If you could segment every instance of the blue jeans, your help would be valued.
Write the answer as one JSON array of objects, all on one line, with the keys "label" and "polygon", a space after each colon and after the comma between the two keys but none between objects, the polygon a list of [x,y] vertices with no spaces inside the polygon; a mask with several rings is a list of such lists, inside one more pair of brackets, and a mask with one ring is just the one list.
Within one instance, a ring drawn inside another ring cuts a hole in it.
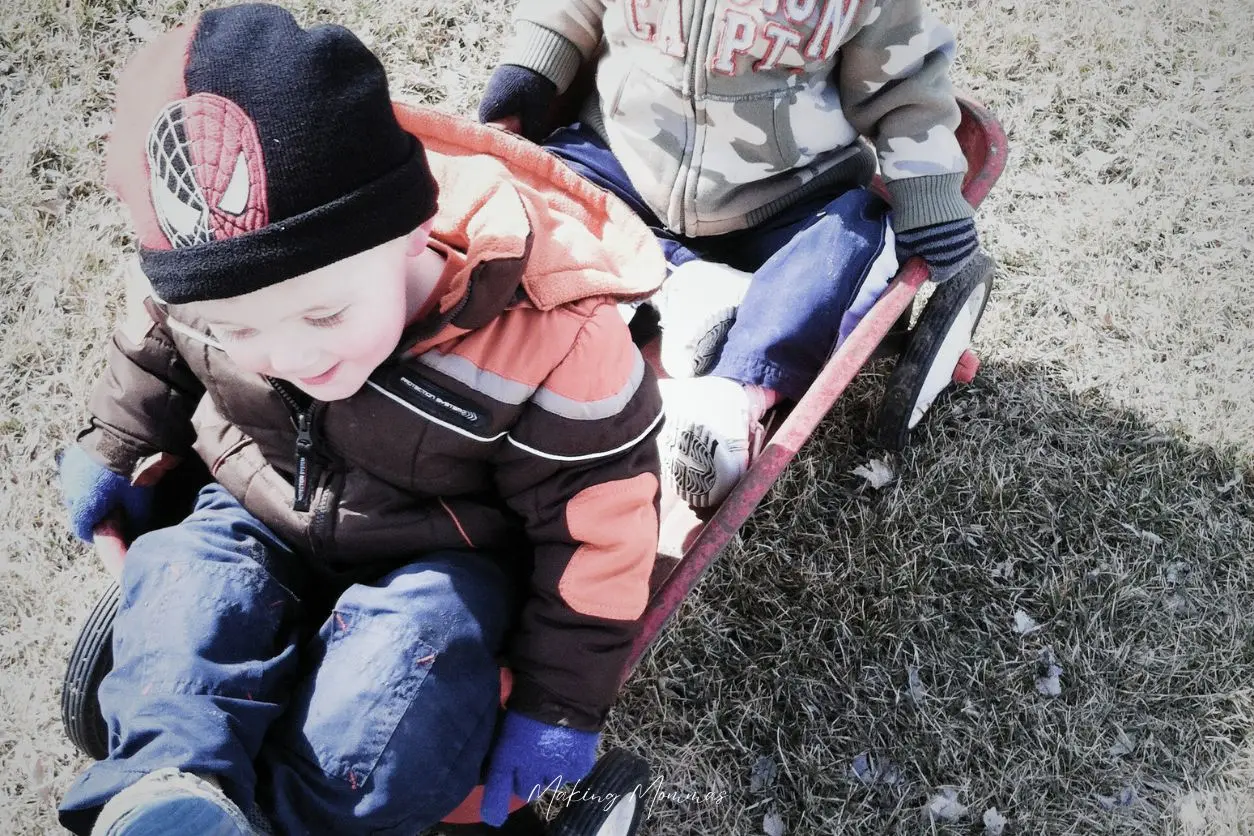
[{"label": "blue jeans", "polygon": [[110,757],[91,766],[70,789],[59,810],[62,825],[86,834],[104,802],[146,773],[167,766],[218,777],[228,795],[246,811],[256,802],[280,834],[327,833],[417,833],[447,815],[476,785],[494,733],[500,697],[499,668],[495,657],[514,610],[506,574],[487,557],[466,550],[426,554],[368,584],[354,584],[343,590],[315,634],[311,622],[323,615],[304,586],[308,574],[291,550],[216,483],[201,490],[194,512],[179,525],[141,535],[129,550],[121,581],[122,597],[114,629],[114,667],[102,683],[98,698],[109,728]]},{"label": "blue jeans", "polygon": [[716,261],[753,274],[753,280],[711,374],[770,388],[793,400],[800,398],[841,340],[849,334],[895,274],[897,265],[887,204],[867,189],[855,188],[838,195],[820,195],[784,209],[756,227],[723,235],[689,238],[668,231],[635,190],[622,167],[596,133],[579,122],[550,134],[543,145],[585,178],[623,199],[654,231],[672,267],[697,259]]}]

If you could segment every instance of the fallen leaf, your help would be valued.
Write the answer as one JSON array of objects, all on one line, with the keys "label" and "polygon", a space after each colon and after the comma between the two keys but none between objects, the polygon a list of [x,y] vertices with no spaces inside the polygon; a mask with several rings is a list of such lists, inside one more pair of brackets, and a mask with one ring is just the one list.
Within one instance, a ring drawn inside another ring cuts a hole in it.
[{"label": "fallen leaf", "polygon": [[1104,168],[1116,159],[1116,155],[1093,148],[1091,148],[1080,155],[1080,161],[1087,168],[1093,171],[1098,171]]},{"label": "fallen leaf", "polygon": [[896,477],[894,472],[884,460],[873,458],[866,463],[855,468],[852,473],[865,479],[873,489],[880,489],[893,482]]},{"label": "fallen leaf", "polygon": [[1140,529],[1129,524],[1124,523],[1120,523],[1120,526],[1140,538],[1153,545],[1160,545],[1164,542],[1162,537],[1152,532]]},{"label": "fallen leaf", "polygon": [[1206,820],[1194,798],[1186,798],[1181,804],[1178,812],[1179,822],[1187,828],[1195,830],[1199,829],[1206,824]]},{"label": "fallen leaf", "polygon": [[890,760],[881,761],[869,752],[863,752],[854,758],[851,764],[851,770],[856,778],[867,788],[879,785],[888,786],[894,786],[902,782],[902,778],[899,766]]},{"label": "fallen leaf", "polygon": [[437,75],[437,82],[440,88],[449,93],[454,94],[461,91],[465,85],[463,77],[455,70],[451,68],[446,68]]},{"label": "fallen leaf", "polygon": [[966,806],[957,801],[957,792],[951,788],[944,788],[937,795],[933,796],[928,805],[928,813],[932,818],[951,822],[956,821],[966,814],[967,810]]},{"label": "fallen leaf", "polygon": [[48,283],[40,283],[35,292],[35,303],[38,310],[45,311],[49,311],[55,306],[58,294],[56,288]]},{"label": "fallen leaf", "polygon": [[983,820],[985,836],[1002,836],[1008,821],[1005,817],[1000,814],[996,807],[992,807],[984,812],[982,820]]},{"label": "fallen leaf", "polygon": [[1166,582],[1171,585],[1177,585],[1187,579],[1191,572],[1191,568],[1188,563],[1178,561],[1171,564],[1168,568],[1165,577]]},{"label": "fallen leaf", "polygon": [[53,803],[56,788],[51,779],[50,771],[42,757],[37,757],[32,768],[32,787],[42,802],[49,804]]},{"label": "fallen leaf", "polygon": [[770,757],[762,756],[757,759],[751,769],[750,778],[751,784],[750,789],[751,793],[758,793],[762,792],[774,783],[777,775],[777,767],[775,763]]},{"label": "fallen leaf", "polygon": [[1240,471],[1236,471],[1232,479],[1217,489],[1217,494],[1222,495],[1226,494],[1243,483],[1243,475]]},{"label": "fallen leaf", "polygon": [[1023,610],[1017,610],[1014,615],[1014,629],[1017,634],[1024,635],[1040,629],[1040,625]]},{"label": "fallen leaf", "polygon": [[160,28],[156,26],[142,17],[136,16],[127,21],[127,29],[133,36],[145,42],[155,39],[161,32]]},{"label": "fallen leaf", "polygon": [[873,783],[874,776],[872,772],[873,767],[871,757],[868,752],[864,752],[855,757],[851,764],[851,770],[858,779],[868,786]]},{"label": "fallen leaf", "polygon": [[1038,678],[1036,681],[1036,685],[1038,692],[1045,696],[1056,697],[1061,695],[1061,685],[1060,676],[1063,671],[1059,666],[1055,665],[1050,667],[1046,675]]},{"label": "fallen leaf", "polygon": [[1060,678],[1064,670],[1057,662],[1051,647],[1045,647],[1039,653],[1037,662],[1039,675],[1036,681],[1036,687],[1039,693],[1046,696],[1056,697],[1061,695],[1061,683]]},{"label": "fallen leaf", "polygon": [[1136,739],[1128,735],[1121,729],[1117,731],[1116,742],[1108,748],[1107,753],[1114,757],[1121,757],[1130,754],[1135,750],[1136,744]]},{"label": "fallen leaf", "polygon": [[1136,792],[1133,787],[1124,787],[1114,796],[1108,796],[1098,795],[1097,798],[1099,805],[1103,810],[1111,811],[1117,808],[1124,808],[1132,806],[1135,802],[1137,798]]},{"label": "fallen leaf", "polygon": [[55,218],[61,218],[64,214],[67,203],[66,199],[59,197],[51,197],[45,199],[36,201],[32,204],[35,209],[40,212]]},{"label": "fallen leaf", "polygon": [[921,703],[927,696],[927,691],[921,680],[918,667],[911,666],[907,668],[908,674],[908,688],[910,697],[917,703]]},{"label": "fallen leaf", "polygon": [[776,813],[769,813],[764,816],[763,823],[763,830],[767,836],[783,836],[786,832],[786,827],[782,817]]}]

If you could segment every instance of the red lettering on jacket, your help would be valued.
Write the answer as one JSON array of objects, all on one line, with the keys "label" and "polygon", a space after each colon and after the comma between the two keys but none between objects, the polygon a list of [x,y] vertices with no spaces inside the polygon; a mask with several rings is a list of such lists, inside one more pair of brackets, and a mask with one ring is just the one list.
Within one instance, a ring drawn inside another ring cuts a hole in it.
[{"label": "red lettering on jacket", "polygon": [[652,0],[627,0],[622,5],[627,27],[636,37],[647,42],[653,42],[656,32],[656,27],[651,23],[641,22],[641,11],[648,10],[652,4]]},{"label": "red lettering on jacket", "polygon": [[735,60],[737,55],[747,53],[755,43],[757,32],[754,18],[749,14],[728,8],[724,13],[721,32],[711,65],[712,71],[731,76],[735,73]]},{"label": "red lettering on jacket", "polygon": [[682,9],[682,4],[677,2],[669,2],[663,10],[659,22],[661,29],[661,43],[663,52],[672,57],[682,59],[686,57],[686,38],[683,26]]},{"label": "red lettering on jacket", "polygon": [[793,23],[802,23],[809,19],[815,8],[817,0],[785,0],[785,9],[788,20]]},{"label": "red lettering on jacket", "polygon": [[825,0],[825,4],[818,24],[815,28],[814,33],[804,49],[804,56],[811,60],[828,60],[834,55],[841,40],[850,27],[856,9],[854,0]]},{"label": "red lettering on jacket", "polygon": [[801,42],[801,33],[774,21],[766,23],[764,34],[771,40],[765,56],[753,65],[753,70],[772,70],[779,66],[784,55],[789,48],[798,49]]}]

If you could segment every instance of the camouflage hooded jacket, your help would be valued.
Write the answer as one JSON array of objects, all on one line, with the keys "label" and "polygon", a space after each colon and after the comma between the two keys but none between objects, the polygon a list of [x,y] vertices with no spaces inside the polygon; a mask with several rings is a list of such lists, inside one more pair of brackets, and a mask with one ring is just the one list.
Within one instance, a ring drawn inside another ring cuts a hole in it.
[{"label": "camouflage hooded jacket", "polygon": [[812,193],[866,182],[871,172],[870,156],[858,136],[871,138],[895,207],[894,226],[900,231],[972,215],[959,190],[967,164],[953,133],[960,119],[948,75],[955,43],[948,29],[923,9],[921,0],[520,0],[514,14],[515,29],[501,62],[524,66],[543,74],[565,92],[584,63],[596,57],[596,90],[581,115],[606,140],[638,191],[666,227],[686,236],[716,235],[752,226]]}]

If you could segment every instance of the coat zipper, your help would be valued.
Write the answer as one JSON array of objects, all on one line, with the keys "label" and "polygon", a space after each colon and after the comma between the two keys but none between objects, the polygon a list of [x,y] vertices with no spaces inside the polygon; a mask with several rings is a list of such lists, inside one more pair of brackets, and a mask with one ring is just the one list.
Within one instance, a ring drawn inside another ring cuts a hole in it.
[{"label": "coat zipper", "polygon": [[293,510],[299,512],[309,512],[312,496],[322,469],[322,457],[318,447],[317,430],[324,403],[307,397],[299,398],[283,383],[273,378],[266,378],[288,407],[296,430]]},{"label": "coat zipper", "polygon": [[[690,202],[695,206],[695,202],[689,201],[689,187],[696,169],[697,142],[696,133],[700,131],[701,116],[697,99],[699,78],[708,56],[708,49],[702,50],[703,40],[710,36],[704,17],[704,8],[699,8],[699,4],[694,4],[691,24],[693,36],[685,55],[686,69],[685,84],[687,88],[688,104],[692,111],[694,134],[691,148],[686,151],[687,165],[681,159],[680,170],[686,173],[679,185],[681,191],[679,220],[680,228],[674,231],[686,236],[693,225],[695,212],[690,212]],[[681,22],[683,12],[680,8]]]}]

